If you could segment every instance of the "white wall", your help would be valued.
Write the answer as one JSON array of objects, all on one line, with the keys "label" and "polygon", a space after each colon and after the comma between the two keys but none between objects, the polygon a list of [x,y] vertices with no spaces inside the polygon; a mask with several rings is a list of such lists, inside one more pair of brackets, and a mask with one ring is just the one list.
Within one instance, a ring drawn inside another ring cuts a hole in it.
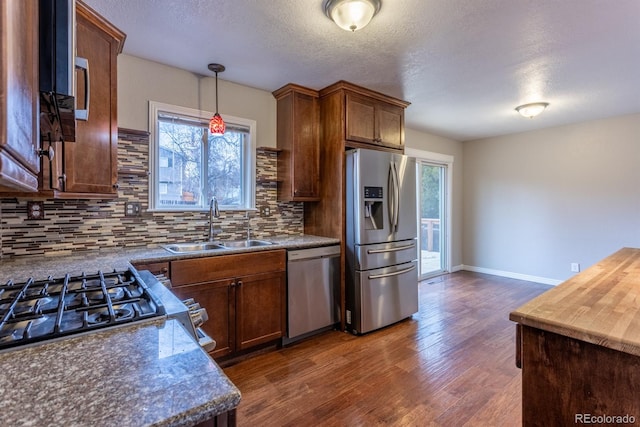
[{"label": "white wall", "polygon": [[464,171],[463,259],[464,265],[559,280],[571,277],[570,262],[580,262],[582,270],[624,246],[640,247],[640,113],[619,117],[463,143]]},{"label": "white wall", "polygon": [[454,160],[453,166],[452,189],[452,221],[451,228],[452,232],[451,241],[451,265],[453,269],[462,264],[462,250],[463,230],[462,226],[463,196],[463,143],[446,138],[411,129],[406,129],[405,134],[405,144],[407,148],[412,148],[442,154],[453,156]]},{"label": "white wall", "polygon": [[[118,58],[118,127],[140,130],[148,130],[148,101],[155,101],[212,112],[215,111],[215,79],[212,75],[203,77],[188,71],[127,55],[121,54]],[[218,74],[218,101],[220,113],[254,120],[257,122],[257,145],[276,147],[276,101],[270,92],[232,83],[221,79],[225,74]]]}]

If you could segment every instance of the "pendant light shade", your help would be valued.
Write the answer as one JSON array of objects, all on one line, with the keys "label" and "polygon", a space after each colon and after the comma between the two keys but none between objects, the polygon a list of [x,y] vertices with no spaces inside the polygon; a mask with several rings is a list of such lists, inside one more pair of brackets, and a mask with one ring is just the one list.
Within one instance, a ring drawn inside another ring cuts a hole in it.
[{"label": "pendant light shade", "polygon": [[208,68],[215,73],[215,91],[216,109],[215,113],[211,119],[210,118],[209,127],[210,133],[215,136],[222,136],[225,132],[226,126],[223,119],[218,112],[218,73],[225,71],[225,67],[220,64],[210,63],[212,64],[208,64]]},{"label": "pendant light shade", "polygon": [[354,32],[366,26],[381,7],[381,0],[327,0],[325,4],[325,14],[339,26],[345,30]]},{"label": "pendant light shade", "polygon": [[210,120],[209,125],[209,129],[211,134],[215,136],[220,136],[224,134],[226,129],[226,126],[221,116],[217,113],[215,113]]}]

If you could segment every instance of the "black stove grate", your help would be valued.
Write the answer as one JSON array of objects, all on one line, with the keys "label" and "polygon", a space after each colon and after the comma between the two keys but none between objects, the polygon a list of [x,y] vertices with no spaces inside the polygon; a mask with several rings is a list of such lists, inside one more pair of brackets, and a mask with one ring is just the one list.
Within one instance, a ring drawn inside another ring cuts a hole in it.
[{"label": "black stove grate", "polygon": [[8,282],[0,287],[0,350],[109,327],[159,316],[166,314],[163,305],[149,290],[147,286],[133,270],[107,273],[100,272],[90,275],[71,276],[68,274],[63,277],[36,281],[31,279],[21,283]]}]

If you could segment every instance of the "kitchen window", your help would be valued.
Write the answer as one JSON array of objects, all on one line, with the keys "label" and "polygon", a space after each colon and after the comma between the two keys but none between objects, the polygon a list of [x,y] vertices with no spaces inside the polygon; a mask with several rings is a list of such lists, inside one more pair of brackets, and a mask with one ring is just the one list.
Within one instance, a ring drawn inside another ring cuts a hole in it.
[{"label": "kitchen window", "polygon": [[255,121],[225,115],[226,131],[223,136],[214,136],[209,133],[208,122],[213,113],[150,101],[150,164],[149,209],[153,211],[199,211],[208,209],[212,197],[217,198],[221,210],[246,210],[255,208]]}]

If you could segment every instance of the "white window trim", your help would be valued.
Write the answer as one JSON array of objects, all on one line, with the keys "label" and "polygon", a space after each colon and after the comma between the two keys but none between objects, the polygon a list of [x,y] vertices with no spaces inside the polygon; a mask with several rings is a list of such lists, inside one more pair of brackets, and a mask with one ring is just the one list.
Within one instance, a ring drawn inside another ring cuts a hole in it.
[{"label": "white window trim", "polygon": [[[174,212],[207,211],[209,207],[200,207],[176,209],[165,209],[155,207],[153,203],[158,192],[159,183],[155,177],[159,167],[159,157],[157,153],[158,113],[163,112],[172,113],[189,116],[208,121],[215,113],[206,111],[153,101],[149,101],[149,174],[148,178],[149,186],[148,212]],[[220,209],[226,211],[240,211],[255,210],[256,174],[256,121],[224,114],[221,114],[223,121],[248,127],[250,131],[249,145],[247,151],[248,155],[244,167],[244,180],[248,183],[245,194],[244,207],[232,208],[221,206]]]}]

